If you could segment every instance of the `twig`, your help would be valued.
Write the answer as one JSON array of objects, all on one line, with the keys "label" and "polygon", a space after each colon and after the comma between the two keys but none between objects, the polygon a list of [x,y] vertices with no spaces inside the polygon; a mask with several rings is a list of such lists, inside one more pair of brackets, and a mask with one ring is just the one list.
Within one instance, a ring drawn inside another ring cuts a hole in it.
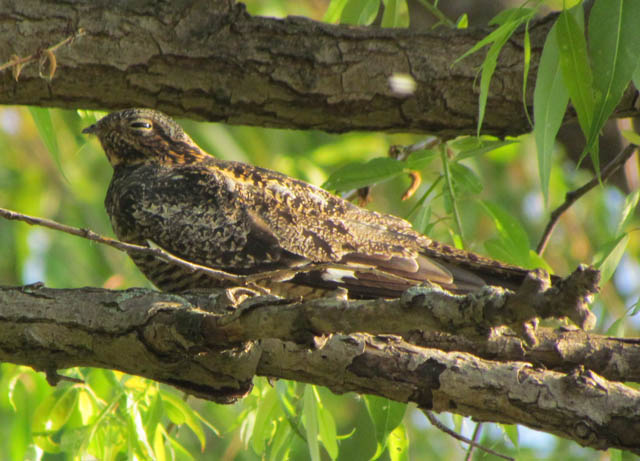
[{"label": "twig", "polygon": [[588,182],[579,188],[569,192],[566,194],[564,203],[562,204],[551,213],[549,222],[546,227],[536,249],[536,253],[541,256],[545,249],[552,233],[561,215],[569,208],[580,198],[600,183],[606,181],[615,171],[626,163],[626,162],[636,150],[638,146],[630,144],[619,154],[603,169],[599,180],[597,176],[593,178]]},{"label": "twig", "polygon": [[432,425],[454,438],[473,447],[475,447],[488,453],[510,461],[515,461],[515,458],[510,457],[497,452],[478,443],[457,433],[446,426],[434,416],[432,412],[428,410],[423,410],[423,412]]},{"label": "twig", "polygon": [[[382,272],[370,266],[355,264],[323,263],[309,264],[305,266],[283,269],[278,269],[247,275],[238,275],[187,261],[157,246],[149,247],[124,242],[98,234],[88,229],[83,229],[59,223],[50,219],[36,217],[5,209],[0,207],[0,216],[10,220],[21,221],[31,225],[37,225],[77,236],[99,243],[107,245],[127,253],[138,253],[151,255],[180,266],[192,272],[203,272],[215,278],[231,282],[237,285],[244,285],[263,294],[269,294],[268,290],[255,283],[265,280],[277,280],[286,281],[301,273],[330,269],[340,269],[380,275]],[[405,278],[391,273],[384,273],[385,277],[400,281],[409,281]]]},{"label": "twig", "polygon": [[54,52],[58,50],[61,47],[69,44],[77,38],[84,35],[85,33],[84,29],[79,28],[76,32],[56,44],[25,57],[20,57],[15,55],[7,62],[0,65],[0,72],[8,68],[13,68],[13,74],[16,81],[18,80],[21,70],[25,65],[40,59],[44,56],[47,56],[50,61],[51,70],[49,78],[52,78],[55,71],[55,59]]},{"label": "twig", "polygon": [[[476,425],[473,432],[471,440],[472,440],[477,443],[478,440],[481,432],[482,427],[482,423],[476,423]],[[465,461],[471,461],[475,447],[471,445],[470,444],[465,457]]]},{"label": "twig", "polygon": [[[31,225],[38,225],[84,238],[93,241],[110,246],[126,253],[138,253],[152,255],[180,266],[192,272],[201,271],[216,278],[229,281],[240,285],[246,283],[244,276],[240,276],[223,271],[192,263],[171,254],[165,250],[159,247],[150,247],[127,243],[98,234],[88,229],[83,229],[66,225],[44,218],[36,217],[1,208],[0,209],[0,216],[10,220],[16,220],[25,222]],[[251,288],[261,292],[263,294],[269,294],[263,287],[253,286]]]}]

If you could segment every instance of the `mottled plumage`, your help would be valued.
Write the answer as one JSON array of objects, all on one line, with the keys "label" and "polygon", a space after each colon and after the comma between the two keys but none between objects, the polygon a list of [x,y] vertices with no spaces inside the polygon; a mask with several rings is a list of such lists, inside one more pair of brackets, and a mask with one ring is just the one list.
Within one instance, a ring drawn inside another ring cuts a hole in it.
[{"label": "mottled plumage", "polygon": [[[144,245],[150,241],[174,255],[194,263],[236,274],[251,274],[278,269],[293,268],[292,277],[263,283],[274,292],[285,296],[316,295],[340,288],[347,289],[350,297],[397,297],[410,286],[428,281],[454,292],[465,293],[487,284],[516,288],[527,271],[436,242],[414,231],[408,222],[400,218],[363,209],[322,189],[273,171],[237,162],[219,160],[203,152],[173,120],[161,113],[147,109],[130,109],[110,114],[82,132],[97,135],[115,172],[104,201],[115,233],[123,241]],[[167,291],[228,286],[227,282],[197,272],[193,273],[154,257],[132,255],[134,262],[155,285]],[[318,263],[340,263],[343,267],[310,271],[298,270]]]}]

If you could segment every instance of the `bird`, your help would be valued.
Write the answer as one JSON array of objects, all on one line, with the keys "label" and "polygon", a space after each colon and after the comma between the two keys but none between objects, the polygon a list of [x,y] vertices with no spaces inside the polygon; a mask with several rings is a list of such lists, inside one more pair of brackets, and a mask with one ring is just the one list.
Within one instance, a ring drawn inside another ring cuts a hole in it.
[{"label": "bird", "polygon": [[[431,284],[455,294],[466,294],[490,285],[516,290],[527,275],[527,270],[433,240],[413,229],[407,220],[362,208],[321,188],[278,172],[244,163],[215,158],[199,147],[173,118],[153,109],[133,108],[110,113],[85,129],[82,133],[96,135],[114,171],[104,202],[115,234],[122,241],[144,246],[156,246],[178,258],[236,276],[257,276],[258,285],[277,296],[312,298],[339,292],[351,299],[396,298],[412,286]],[[159,289],[171,292],[231,287],[234,280],[199,270],[193,271],[155,255],[131,252],[130,257],[145,276]]]}]

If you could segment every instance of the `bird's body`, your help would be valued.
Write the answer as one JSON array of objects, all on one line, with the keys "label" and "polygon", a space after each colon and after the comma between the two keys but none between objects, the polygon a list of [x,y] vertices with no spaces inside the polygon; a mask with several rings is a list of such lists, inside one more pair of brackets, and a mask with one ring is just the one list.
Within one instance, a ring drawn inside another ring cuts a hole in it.
[{"label": "bird's body", "polygon": [[[396,297],[412,285],[429,282],[454,292],[468,292],[487,284],[516,288],[528,271],[508,265],[436,242],[414,231],[408,222],[400,218],[363,209],[322,189],[276,172],[237,162],[218,160],[206,154],[167,116],[149,109],[132,109],[111,114],[84,131],[97,134],[114,169],[105,204],[116,235],[123,241],[145,245],[150,241],[172,254],[190,262],[239,275],[249,275],[288,268],[290,273],[261,283],[277,294],[288,296],[315,296],[340,288],[346,289],[352,298]],[[167,291],[228,286],[231,282],[200,272],[191,272],[153,256],[132,254],[135,263],[156,286]]]}]

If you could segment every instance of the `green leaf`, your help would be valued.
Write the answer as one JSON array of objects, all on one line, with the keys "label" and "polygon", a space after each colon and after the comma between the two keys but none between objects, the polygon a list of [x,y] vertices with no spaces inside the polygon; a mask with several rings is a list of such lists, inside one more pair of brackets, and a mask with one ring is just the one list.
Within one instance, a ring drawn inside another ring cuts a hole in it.
[{"label": "green leaf", "polygon": [[278,401],[278,397],[275,389],[269,388],[260,399],[258,405],[252,439],[252,446],[257,455],[262,455],[265,449],[267,441],[271,439],[272,433],[274,429],[275,412],[279,409]]},{"label": "green leaf", "polygon": [[341,168],[330,176],[323,185],[323,188],[338,191],[346,191],[359,188],[390,179],[403,173],[404,169],[404,163],[392,158],[384,157],[379,157],[365,163],[352,163]]},{"label": "green leaf", "polygon": [[512,443],[516,448],[519,447],[519,433],[518,426],[514,424],[499,424],[499,425]]},{"label": "green leaf", "polygon": [[616,235],[619,235],[623,233],[629,222],[632,219],[640,197],[640,190],[636,190],[631,194],[626,197],[625,202],[617,228]]},{"label": "green leaf", "polygon": [[505,140],[487,139],[480,137],[472,136],[461,138],[449,144],[450,147],[458,152],[455,158],[458,161],[468,158],[482,155],[502,147],[518,143],[518,141],[512,140]]},{"label": "green leaf", "polygon": [[[492,218],[500,236],[500,240],[491,240],[486,242],[485,245],[490,253],[494,256],[505,261],[525,267],[530,267],[529,250],[529,240],[526,232],[518,220],[515,219],[500,206],[494,203],[484,201],[480,202]],[[494,254],[495,250],[500,254]]]},{"label": "green leaf", "polygon": [[342,11],[340,22],[344,24],[361,25],[369,25],[375,20],[380,6],[381,0],[348,0]]},{"label": "green leaf", "polygon": [[336,425],[332,415],[324,406],[315,386],[313,386],[314,394],[317,404],[318,427],[320,440],[321,440],[330,457],[334,460],[338,457],[338,449]]},{"label": "green leaf", "polygon": [[68,420],[77,403],[78,395],[78,387],[74,386],[70,386],[62,390],[52,393],[40,404],[36,410],[33,421],[33,432],[53,433],[60,429]]},{"label": "green leaf", "polygon": [[504,45],[519,25],[525,22],[535,14],[536,9],[520,8],[517,8],[503,11],[492,20],[490,24],[499,24],[499,27],[477,43],[469,50],[454,61],[454,64],[468,56],[476,52],[485,46],[491,44],[482,65],[479,100],[479,108],[477,130],[477,134],[480,134],[488,98],[490,83],[497,64],[497,60],[501,50]]},{"label": "green leaf", "polygon": [[459,29],[467,29],[469,24],[468,16],[466,12],[459,17],[459,18],[456,23],[456,28]]},{"label": "green leaf", "polygon": [[366,394],[363,398],[367,409],[375,428],[377,447],[376,452],[371,460],[377,459],[383,454],[388,442],[389,435],[395,428],[399,426],[403,419],[406,411],[406,404],[389,400],[385,398]]},{"label": "green leaf", "polygon": [[557,36],[557,21],[550,31],[545,42],[540,60],[534,93],[534,136],[536,141],[540,182],[545,202],[548,202],[549,181],[551,172],[553,149],[556,137],[563,120],[569,100],[569,93],[564,83],[559,63],[559,50]]},{"label": "green leaf", "polygon": [[591,151],[595,148],[600,132],[618,104],[636,69],[640,60],[640,3],[636,0],[597,0],[591,10],[589,18],[589,48],[593,74],[593,86],[596,94],[593,120],[587,143],[586,151]]},{"label": "green leaf", "polygon": [[274,435],[270,448],[270,453],[269,457],[270,461],[278,461],[288,459],[288,454],[291,449],[291,443],[294,433],[290,424],[279,424]]},{"label": "green leaf", "polygon": [[613,275],[623,255],[629,240],[629,234],[622,234],[612,241],[604,245],[603,249],[600,253],[604,255],[600,259],[594,266],[601,271],[601,275],[600,286],[604,285]]},{"label": "green leaf", "polygon": [[639,64],[636,68],[632,76],[632,80],[636,89],[640,88],[640,62]]},{"label": "green leaf", "polygon": [[438,156],[438,152],[430,149],[424,149],[426,150],[421,150],[411,153],[409,157],[405,161],[406,168],[413,170],[421,170],[425,168]]},{"label": "green leaf", "polygon": [[393,429],[388,438],[388,451],[391,461],[409,461],[409,442],[404,425],[402,424]]},{"label": "green leaf", "polygon": [[331,1],[323,18],[323,21],[330,23],[338,23],[340,20],[343,11],[345,7],[349,0],[331,0]]},{"label": "green leaf", "polygon": [[625,139],[631,143],[636,145],[640,145],[640,134],[639,134],[632,130],[621,130],[621,133]]},{"label": "green leaf", "polygon": [[525,32],[523,44],[523,49],[524,53],[523,60],[524,63],[523,68],[523,72],[522,99],[523,105],[528,122],[532,126],[533,124],[531,120],[527,104],[527,89],[528,77],[530,68],[531,54],[531,46],[529,28],[529,21],[527,21],[525,25]]},{"label": "green leaf", "polygon": [[[564,84],[568,90],[572,103],[577,113],[579,123],[585,137],[589,137],[593,119],[594,102],[593,87],[593,77],[587,54],[587,46],[583,30],[569,10],[565,10],[558,16],[556,37],[560,54],[560,65],[562,72]],[[581,12],[582,8],[576,8],[576,12]],[[595,151],[593,156],[598,157]]]},{"label": "green leaf", "polygon": [[450,163],[450,169],[451,177],[453,184],[456,198],[460,198],[465,195],[477,195],[482,191],[483,187],[482,182],[475,172],[465,165],[458,163]]},{"label": "green leaf", "polygon": [[398,28],[409,27],[409,15],[406,0],[383,0],[384,4],[384,11],[382,19],[381,26],[387,28],[393,27]]},{"label": "green leaf", "polygon": [[49,109],[35,106],[28,106],[30,112],[39,134],[45,145],[54,158],[58,169],[67,182],[68,180],[64,174],[62,167],[56,133],[51,118]]},{"label": "green leaf", "polygon": [[129,459],[133,459],[133,453],[145,453],[145,458],[149,457],[154,460],[153,451],[149,443],[147,434],[143,424],[139,408],[139,405],[134,396],[133,393],[127,393],[126,398],[126,410],[128,429],[128,455]]},{"label": "green leaf", "polygon": [[194,410],[183,400],[167,392],[162,392],[161,395],[164,406],[168,416],[176,425],[186,424],[196,436],[200,443],[203,452],[206,446],[206,438],[199,418]]},{"label": "green leaf", "polygon": [[314,395],[312,385],[305,385],[304,398],[303,397],[304,404],[302,418],[306,433],[308,446],[310,455],[312,461],[320,461],[320,455],[318,439],[318,428],[317,405]]}]

